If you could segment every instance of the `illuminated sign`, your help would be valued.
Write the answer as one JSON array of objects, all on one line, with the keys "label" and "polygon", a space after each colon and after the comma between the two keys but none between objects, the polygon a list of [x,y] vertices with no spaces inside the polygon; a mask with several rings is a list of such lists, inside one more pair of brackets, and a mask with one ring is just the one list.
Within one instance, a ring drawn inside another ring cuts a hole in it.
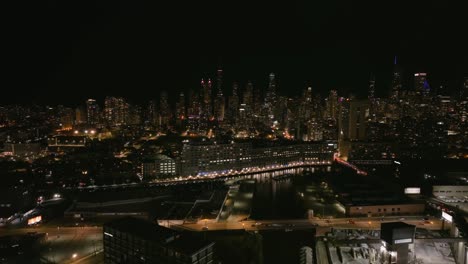
[{"label": "illuminated sign", "polygon": [[453,221],[453,217],[449,214],[443,211],[442,212],[442,218],[448,221],[448,222],[452,222]]},{"label": "illuminated sign", "polygon": [[42,216],[38,216],[28,219],[28,225],[31,225],[41,222],[42,218]]},{"label": "illuminated sign", "polygon": [[409,238],[405,239],[400,239],[394,240],[394,244],[399,244],[408,243],[412,243],[412,238]]},{"label": "illuminated sign", "polygon": [[414,187],[410,188],[405,188],[404,191],[405,194],[420,194],[420,190],[421,191],[419,187]]}]

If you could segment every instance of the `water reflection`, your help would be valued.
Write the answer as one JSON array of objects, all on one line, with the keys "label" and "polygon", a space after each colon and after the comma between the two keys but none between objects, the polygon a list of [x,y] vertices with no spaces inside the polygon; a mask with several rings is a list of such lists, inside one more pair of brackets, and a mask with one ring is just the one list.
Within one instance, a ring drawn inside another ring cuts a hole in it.
[{"label": "water reflection", "polygon": [[335,173],[331,165],[321,167],[297,168],[280,171],[262,173],[243,176],[235,179],[256,179],[255,193],[251,215],[251,219],[283,219],[306,218],[311,209],[315,215],[336,216],[340,216],[344,213],[341,206],[335,200],[334,192],[327,185],[321,184],[331,173]]}]

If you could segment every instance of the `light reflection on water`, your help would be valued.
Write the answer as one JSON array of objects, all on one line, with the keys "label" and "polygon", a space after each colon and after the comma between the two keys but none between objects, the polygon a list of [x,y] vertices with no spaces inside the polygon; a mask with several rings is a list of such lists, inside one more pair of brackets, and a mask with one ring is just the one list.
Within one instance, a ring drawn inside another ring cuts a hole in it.
[{"label": "light reflection on water", "polygon": [[331,197],[334,195],[323,186],[320,186],[320,180],[333,173],[332,166],[323,167],[297,168],[282,171],[268,172],[243,176],[237,179],[256,179],[256,190],[253,198],[254,200],[250,218],[255,219],[283,219],[306,218],[309,208],[313,210],[315,214],[339,216],[337,205],[333,203],[330,199],[323,200],[323,195]]}]

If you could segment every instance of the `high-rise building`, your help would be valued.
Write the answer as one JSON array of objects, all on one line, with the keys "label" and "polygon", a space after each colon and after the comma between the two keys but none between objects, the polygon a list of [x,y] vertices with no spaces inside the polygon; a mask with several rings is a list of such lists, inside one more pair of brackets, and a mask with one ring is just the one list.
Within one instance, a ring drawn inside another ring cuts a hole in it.
[{"label": "high-rise building", "polygon": [[158,123],[159,127],[163,128],[169,125],[169,122],[171,118],[171,112],[169,104],[168,95],[166,91],[162,91],[160,94],[160,102],[159,107],[160,105],[159,114],[159,121]]},{"label": "high-rise building", "polygon": [[88,124],[94,125],[99,123],[99,113],[100,115],[99,106],[95,99],[88,99],[86,103],[87,116],[87,120]]},{"label": "high-rise building", "polygon": [[223,70],[218,68],[217,73],[217,81],[216,86],[217,84],[217,90],[216,95],[214,99],[214,115],[215,119],[219,122],[221,122],[224,120],[225,112],[225,100],[222,89],[222,85],[223,81],[222,79],[223,75]]},{"label": "high-rise building", "polygon": [[185,104],[186,106],[185,97],[185,96],[183,92],[182,92],[179,94],[179,98],[176,104],[176,117],[177,119],[182,120],[186,118],[186,109]]},{"label": "high-rise building", "polygon": [[430,88],[428,83],[427,80],[427,74],[425,73],[415,73],[414,76],[414,89],[416,93],[422,95],[426,95],[430,92]]},{"label": "high-rise building", "polygon": [[276,97],[277,88],[276,85],[275,75],[274,73],[270,73],[269,78],[269,82],[268,87],[265,98],[265,103],[267,106],[268,107],[273,107],[275,103],[277,98]]},{"label": "high-rise building", "polygon": [[109,96],[105,98],[104,111],[104,117],[107,124],[114,126],[122,125],[126,124],[126,121],[128,117],[128,105],[123,98],[119,97],[113,97]]},{"label": "high-rise building", "polygon": [[140,105],[133,104],[131,105],[127,103],[127,113],[125,119],[125,124],[132,125],[137,125],[141,124],[142,120],[142,109]]},{"label": "high-rise building", "polygon": [[157,108],[157,104],[155,100],[150,100],[148,104],[147,112],[146,117],[146,121],[150,124],[154,125],[157,124],[158,117]]},{"label": "high-rise building", "polygon": [[253,96],[254,96],[252,109],[254,117],[258,117],[260,115],[262,107],[262,95],[261,90],[257,87],[259,86],[253,86],[253,84],[252,83],[253,89]]},{"label": "high-rise building", "polygon": [[349,131],[348,135],[350,140],[365,140],[366,136],[367,125],[369,116],[369,100],[354,101],[354,100],[350,102],[349,119]]},{"label": "high-rise building", "polygon": [[245,90],[243,94],[243,103],[251,107],[253,104],[254,97],[253,92],[253,86],[252,82],[249,81],[246,86]]},{"label": "high-rise building", "polygon": [[201,80],[202,96],[202,118],[206,118],[207,119],[211,118],[212,114],[212,82],[209,78],[207,82],[203,79]]},{"label": "high-rise building", "polygon": [[327,119],[337,120],[338,116],[338,95],[336,90],[331,90],[327,99],[326,104],[326,116],[329,118]]},{"label": "high-rise building", "polygon": [[300,118],[305,122],[309,121],[312,117],[314,109],[313,110],[313,106],[312,87],[307,87],[303,92],[303,97],[302,95],[301,101]]},{"label": "high-rise building", "polygon": [[276,74],[272,73],[269,76],[269,82],[267,90],[265,96],[263,115],[265,125],[270,126],[272,125],[275,119],[274,113],[277,100],[276,95],[276,84],[275,75]]},{"label": "high-rise building", "polygon": [[465,77],[464,80],[460,94],[461,99],[468,98],[468,77]]},{"label": "high-rise building", "polygon": [[214,105],[214,114],[215,118],[218,122],[222,122],[224,120],[225,114],[225,99],[223,93],[221,89],[218,89],[217,94],[215,98]]},{"label": "high-rise building", "polygon": [[390,98],[394,100],[398,100],[399,97],[402,90],[402,73],[400,68],[398,64],[397,63],[397,56],[395,56],[394,59],[394,67],[392,81],[392,85],[391,89]]},{"label": "high-rise building", "polygon": [[371,75],[369,82],[369,87],[368,96],[369,100],[373,100],[375,97],[375,76],[373,75]]},{"label": "high-rise building", "polygon": [[238,112],[239,106],[238,86],[238,84],[234,82],[232,90],[232,94],[229,98],[228,103],[228,117],[229,121],[231,124],[235,124]]},{"label": "high-rise building", "polygon": [[75,124],[82,124],[87,122],[87,118],[86,111],[83,106],[80,106],[75,109]]},{"label": "high-rise building", "polygon": [[73,122],[75,118],[75,113],[73,109],[71,108],[60,106],[58,107],[59,121],[59,126],[63,129],[71,129],[73,125]]},{"label": "high-rise building", "polygon": [[370,114],[372,121],[376,121],[377,116],[376,113],[376,107],[375,88],[375,76],[373,75],[371,75],[369,82],[369,87],[368,96],[370,107],[369,105]]}]

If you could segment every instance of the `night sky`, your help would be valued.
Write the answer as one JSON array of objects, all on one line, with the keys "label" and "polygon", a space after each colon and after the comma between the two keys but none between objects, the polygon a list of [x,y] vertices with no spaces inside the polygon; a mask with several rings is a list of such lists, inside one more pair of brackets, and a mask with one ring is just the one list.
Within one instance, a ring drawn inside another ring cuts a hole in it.
[{"label": "night sky", "polygon": [[468,30],[466,1],[353,1],[306,1],[300,2],[284,1],[281,5],[273,2],[245,1],[126,1],[36,1],[30,4],[20,3],[3,11],[10,15],[4,37],[7,68],[0,103],[30,103],[75,105],[89,98],[103,99],[107,95],[124,96],[135,102],[145,102],[152,98],[158,98],[160,90],[167,90],[172,94],[192,88],[196,89],[202,77],[213,78],[218,64],[223,66],[225,78],[224,92],[229,94],[232,82],[239,81],[242,88],[248,79],[262,89],[266,88],[269,72],[276,72],[280,93],[297,96],[306,85],[311,85],[315,92],[326,94],[329,89],[337,89],[343,95],[353,92],[359,95],[366,94],[370,73],[376,74],[378,93],[384,94],[389,88],[394,54],[398,56],[409,85],[411,74],[418,71],[428,71],[431,86],[445,85],[452,91],[460,88],[462,78],[468,75]]}]

